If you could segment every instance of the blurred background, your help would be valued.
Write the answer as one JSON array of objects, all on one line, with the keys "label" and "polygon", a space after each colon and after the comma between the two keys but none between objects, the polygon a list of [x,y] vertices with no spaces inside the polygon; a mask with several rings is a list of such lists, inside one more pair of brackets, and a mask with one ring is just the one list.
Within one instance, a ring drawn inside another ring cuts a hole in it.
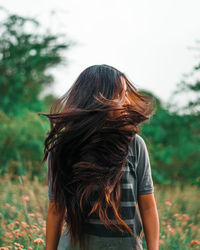
[{"label": "blurred background", "polygon": [[160,249],[187,249],[200,247],[200,231],[198,225],[200,221],[200,203],[198,199],[200,184],[200,61],[200,20],[199,16],[200,2],[196,0],[160,1],[156,0],[148,1],[122,0],[96,1],[89,0],[81,1],[30,0],[6,1],[0,0],[0,139],[0,164],[1,196],[2,204],[0,209],[1,229],[0,247],[10,249],[44,249],[45,227],[45,220],[47,205],[46,164],[41,164],[44,147],[44,140],[49,129],[49,123],[47,119],[38,115],[39,111],[47,114],[52,103],[66,92],[85,68],[94,64],[108,64],[117,68],[125,73],[139,91],[155,96],[157,104],[156,114],[147,122],[143,124],[140,135],[144,138],[148,148],[155,187],[155,195],[157,200],[161,221],[161,228]]}]

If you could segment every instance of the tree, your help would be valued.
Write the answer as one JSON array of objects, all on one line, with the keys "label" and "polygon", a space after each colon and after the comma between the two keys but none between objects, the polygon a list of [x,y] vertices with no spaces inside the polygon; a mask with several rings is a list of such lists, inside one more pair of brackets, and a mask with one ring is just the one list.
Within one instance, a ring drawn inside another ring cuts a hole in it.
[{"label": "tree", "polygon": [[[53,76],[47,70],[63,63],[67,64],[67,60],[60,54],[65,50],[69,49],[73,42],[66,42],[65,36],[61,35],[54,35],[46,32],[40,35],[38,31],[41,25],[35,19],[23,17],[11,14],[13,15],[7,15],[6,19],[0,22],[0,101],[1,109],[10,117],[15,117],[20,115],[23,111],[25,109],[36,112],[44,111],[44,102],[39,97],[39,95],[44,88],[53,82]],[[64,38],[64,41],[59,41]]]}]

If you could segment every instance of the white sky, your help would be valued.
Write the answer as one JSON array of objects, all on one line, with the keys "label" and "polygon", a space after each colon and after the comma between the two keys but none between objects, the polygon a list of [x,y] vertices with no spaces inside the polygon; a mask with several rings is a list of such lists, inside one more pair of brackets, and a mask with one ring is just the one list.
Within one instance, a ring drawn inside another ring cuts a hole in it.
[{"label": "white sky", "polygon": [[[200,4],[199,0],[123,0],[100,0],[102,1],[88,0],[80,1],[74,0],[16,0],[0,0],[0,6],[7,8],[10,12],[14,12],[23,15],[36,17],[46,27],[50,27],[57,32],[65,32],[69,39],[79,43],[66,53],[70,65],[53,70],[56,80],[50,91],[60,96],[66,92],[80,73],[87,67],[94,64],[99,64],[103,63],[112,65],[125,73],[133,82],[137,88],[150,90],[165,102],[170,102],[170,96],[175,89],[177,83],[181,80],[184,73],[189,73],[198,60],[194,58],[197,52],[189,50],[188,47],[195,47],[195,41],[200,39],[200,15],[199,17]],[[56,11],[55,15],[50,15],[50,11]]]}]

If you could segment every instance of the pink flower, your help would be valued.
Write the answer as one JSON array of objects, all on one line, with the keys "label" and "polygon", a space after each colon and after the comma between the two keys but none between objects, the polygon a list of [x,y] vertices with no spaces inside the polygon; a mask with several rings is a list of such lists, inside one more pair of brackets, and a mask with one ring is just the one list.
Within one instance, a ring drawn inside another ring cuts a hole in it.
[{"label": "pink flower", "polygon": [[188,224],[186,223],[188,222],[184,221],[182,222],[182,226],[184,226]]},{"label": "pink flower", "polygon": [[189,220],[189,215],[188,214],[184,214],[182,215],[185,220]]},{"label": "pink flower", "polygon": [[22,221],[21,224],[22,227],[28,227],[28,224],[26,222]]},{"label": "pink flower", "polygon": [[42,217],[41,213],[37,212],[36,213],[36,217],[41,218]]},{"label": "pink flower", "polygon": [[179,227],[178,226],[177,231],[180,233],[182,233],[183,229]]},{"label": "pink flower", "polygon": [[173,204],[168,200],[166,202],[165,200],[165,204],[168,206],[171,206]]},{"label": "pink flower", "polygon": [[43,244],[44,242],[44,240],[40,238],[38,238],[34,240],[34,243],[39,244]]},{"label": "pink flower", "polygon": [[34,213],[30,213],[28,214],[30,217],[34,217],[35,216]]},{"label": "pink flower", "polygon": [[163,245],[164,243],[164,241],[163,240],[159,240],[159,245]]},{"label": "pink flower", "polygon": [[22,196],[22,202],[29,201],[31,199],[27,196]]},{"label": "pink flower", "polygon": [[176,233],[174,229],[175,228],[173,228],[169,225],[167,225],[168,231],[169,233],[174,234]]},{"label": "pink flower", "polygon": [[191,243],[192,246],[196,245],[200,245],[200,241],[198,240],[192,240]]},{"label": "pink flower", "polygon": [[14,243],[14,245],[19,247],[22,246],[18,243]]},{"label": "pink flower", "polygon": [[164,226],[166,225],[166,222],[165,221],[161,221],[161,225]]},{"label": "pink flower", "polygon": [[18,220],[16,220],[15,223],[17,225],[19,225],[20,224]]}]

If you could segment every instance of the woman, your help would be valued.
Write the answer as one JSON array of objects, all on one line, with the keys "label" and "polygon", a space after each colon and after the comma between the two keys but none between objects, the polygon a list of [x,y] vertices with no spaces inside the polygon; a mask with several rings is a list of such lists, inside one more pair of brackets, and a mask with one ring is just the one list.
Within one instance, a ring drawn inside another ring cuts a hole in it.
[{"label": "woman", "polygon": [[[45,141],[45,148],[43,162],[48,158],[49,206],[46,227],[46,250],[55,250],[84,249],[91,250],[110,249],[142,249],[142,223],[148,250],[157,250],[159,238],[159,220],[154,195],[154,191],[148,152],[144,140],[138,135],[141,123],[149,119],[155,110],[155,103],[152,97],[139,93],[133,85],[122,72],[113,67],[104,64],[102,65],[95,65],[87,68],[81,73],[67,93],[55,102],[50,109],[50,114],[45,114],[50,120],[51,128]],[[66,228],[61,236],[64,220],[66,224]],[[142,221],[139,219],[138,206]]]}]

